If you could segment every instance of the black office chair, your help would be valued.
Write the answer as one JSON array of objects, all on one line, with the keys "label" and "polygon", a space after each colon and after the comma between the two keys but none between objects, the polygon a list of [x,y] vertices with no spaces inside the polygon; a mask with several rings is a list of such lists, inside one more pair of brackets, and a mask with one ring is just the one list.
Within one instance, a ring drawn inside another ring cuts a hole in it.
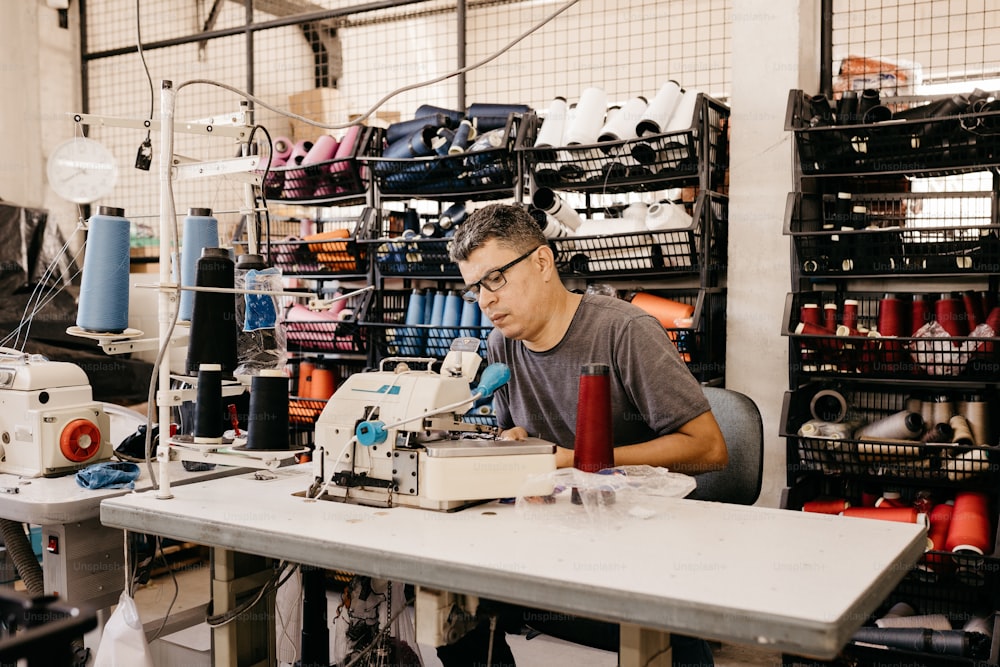
[{"label": "black office chair", "polygon": [[704,386],[703,390],[710,403],[714,415],[726,440],[729,454],[729,463],[725,469],[696,475],[697,487],[687,498],[724,502],[745,505],[753,505],[761,493],[763,472],[763,429],[760,411],[752,399],[737,391],[718,387]]}]

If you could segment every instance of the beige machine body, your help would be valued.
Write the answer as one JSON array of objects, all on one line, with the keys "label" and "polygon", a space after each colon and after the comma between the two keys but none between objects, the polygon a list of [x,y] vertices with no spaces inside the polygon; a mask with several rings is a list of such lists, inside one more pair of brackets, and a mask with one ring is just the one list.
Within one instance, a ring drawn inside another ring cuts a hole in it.
[{"label": "beige machine body", "polygon": [[57,476],[74,472],[91,464],[110,459],[113,449],[110,439],[110,420],[101,403],[93,400],[88,378],[80,367],[72,363],[48,361],[40,357],[8,355],[0,360],[0,472],[28,477]]}]

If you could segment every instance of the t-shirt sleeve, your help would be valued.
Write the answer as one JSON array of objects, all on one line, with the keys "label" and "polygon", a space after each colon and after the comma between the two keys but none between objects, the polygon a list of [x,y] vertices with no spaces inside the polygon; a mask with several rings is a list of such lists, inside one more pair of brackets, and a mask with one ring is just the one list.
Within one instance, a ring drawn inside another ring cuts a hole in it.
[{"label": "t-shirt sleeve", "polygon": [[656,319],[650,316],[639,316],[631,319],[623,329],[616,347],[617,367],[629,397],[652,430],[658,435],[670,433],[692,419],[708,411],[710,407],[698,382],[691,373],[664,329]]}]

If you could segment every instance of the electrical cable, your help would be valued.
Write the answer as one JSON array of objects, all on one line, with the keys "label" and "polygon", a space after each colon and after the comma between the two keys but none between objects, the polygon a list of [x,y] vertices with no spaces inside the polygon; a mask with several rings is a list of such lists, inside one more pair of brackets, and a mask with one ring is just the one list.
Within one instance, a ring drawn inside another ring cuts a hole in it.
[{"label": "electrical cable", "polygon": [[[150,104],[149,119],[152,120],[155,107],[155,90],[151,76],[144,55],[144,50],[142,44],[140,14],[140,0],[136,0],[135,5],[135,17],[136,39],[137,52],[139,56],[148,82],[150,95]],[[150,166],[152,156],[151,135],[151,131],[147,130],[146,138],[140,147],[136,162],[137,168],[148,170]]]},{"label": "electrical cable", "polygon": [[[393,622],[414,602],[414,598],[409,598],[401,605],[399,609],[389,617],[384,627],[379,630],[372,642],[349,662],[344,665],[344,667],[355,667],[359,661],[366,657],[378,644],[382,637],[389,633]],[[391,581],[389,585],[391,588]]]},{"label": "electrical cable", "polygon": [[235,620],[241,615],[260,602],[264,596],[274,592],[290,578],[299,567],[299,564],[293,564],[287,561],[281,561],[271,576],[261,587],[253,598],[238,605],[234,608],[220,614],[215,614],[207,617],[206,622],[209,626],[218,627],[229,623]]},{"label": "electrical cable", "polygon": [[[292,658],[290,664],[295,665],[298,659],[298,643],[290,636],[288,627],[289,621],[283,617],[280,606],[276,604],[275,610],[281,629],[281,637],[279,637],[276,652],[280,653],[284,641],[287,640],[288,644],[292,646]],[[301,599],[303,592],[301,578],[298,578],[298,590],[293,594],[293,599]],[[280,590],[281,585],[277,586]]]},{"label": "electrical cable", "polygon": [[247,92],[232,86],[211,79],[191,79],[176,86],[177,91],[184,87],[194,84],[203,84],[216,86],[228,90],[278,114],[324,129],[343,129],[360,124],[367,119],[389,100],[401,93],[435,84],[479,68],[499,57],[535,32],[581,1],[579,0],[569,0],[569,1],[535,24],[501,48],[477,62],[427,80],[399,87],[381,98],[365,112],[350,122],[337,124],[325,124],[276,107]]},{"label": "electrical cable", "polygon": [[[249,135],[247,143],[248,147],[253,145],[255,132],[259,129],[263,132],[267,140],[268,152],[267,163],[261,177],[261,183],[259,191],[261,206],[257,208],[255,196],[254,217],[255,224],[257,221],[259,212],[263,211],[265,223],[264,228],[266,230],[267,250],[267,261],[271,263],[271,222],[269,212],[267,206],[266,191],[264,186],[270,173],[273,156],[273,143],[272,138],[267,128],[261,125],[254,125]],[[258,244],[260,240],[260,227],[258,223],[257,234]]]},{"label": "electrical cable", "polygon": [[162,540],[160,536],[155,536],[155,542],[156,548],[159,552],[161,560],[169,573],[173,584],[174,590],[173,595],[159,627],[152,637],[147,640],[150,644],[159,637],[165,628],[173,607],[177,600],[179,595],[179,583],[175,573],[166,559],[162,544]]}]

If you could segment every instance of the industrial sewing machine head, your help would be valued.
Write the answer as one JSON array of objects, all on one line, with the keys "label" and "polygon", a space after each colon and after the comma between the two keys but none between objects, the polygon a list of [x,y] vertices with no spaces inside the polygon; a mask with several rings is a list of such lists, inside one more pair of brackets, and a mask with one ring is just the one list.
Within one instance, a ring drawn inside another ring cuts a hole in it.
[{"label": "industrial sewing machine head", "polygon": [[111,458],[110,420],[101,403],[92,400],[92,391],[87,376],[81,368],[73,363],[48,361],[42,357],[4,351],[0,355],[0,472],[30,477],[55,476],[70,473],[92,464]]},{"label": "industrial sewing machine head", "polygon": [[509,368],[495,363],[482,370],[477,387],[471,388],[482,363],[476,338],[456,338],[438,371],[433,369],[434,359],[396,357],[383,360],[378,372],[357,373],[347,378],[330,399],[316,423],[314,462],[320,497],[377,506],[404,505],[448,511],[478,501],[529,494],[544,495],[551,493],[551,485],[530,479],[555,470],[555,445],[542,440],[496,441],[496,427],[466,422],[463,417],[476,401],[489,396],[509,379]]}]

